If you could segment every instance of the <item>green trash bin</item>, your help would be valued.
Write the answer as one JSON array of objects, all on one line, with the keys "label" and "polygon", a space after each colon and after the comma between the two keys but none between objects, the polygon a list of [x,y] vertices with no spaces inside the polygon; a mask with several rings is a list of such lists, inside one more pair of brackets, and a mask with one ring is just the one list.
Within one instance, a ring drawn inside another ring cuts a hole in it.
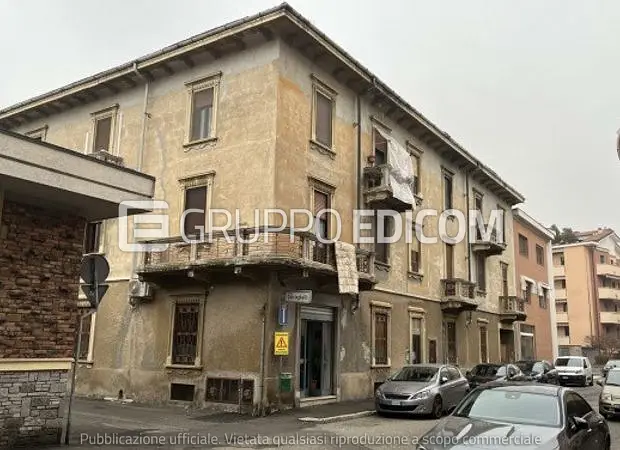
[{"label": "green trash bin", "polygon": [[280,387],[280,392],[292,392],[292,373],[280,373],[279,379]]}]

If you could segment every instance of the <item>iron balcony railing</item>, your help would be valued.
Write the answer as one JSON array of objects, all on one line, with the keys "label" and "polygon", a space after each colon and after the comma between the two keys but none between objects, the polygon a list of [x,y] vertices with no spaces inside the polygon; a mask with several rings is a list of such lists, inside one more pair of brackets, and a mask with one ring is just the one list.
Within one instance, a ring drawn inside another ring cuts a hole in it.
[{"label": "iron balcony railing", "polygon": [[515,314],[517,313],[521,314],[525,314],[525,301],[517,296],[500,296],[500,312],[503,314]]},{"label": "iron balcony railing", "polygon": [[451,279],[445,279],[441,280],[443,287],[443,298],[460,298],[475,299],[475,283],[463,279],[453,278]]}]

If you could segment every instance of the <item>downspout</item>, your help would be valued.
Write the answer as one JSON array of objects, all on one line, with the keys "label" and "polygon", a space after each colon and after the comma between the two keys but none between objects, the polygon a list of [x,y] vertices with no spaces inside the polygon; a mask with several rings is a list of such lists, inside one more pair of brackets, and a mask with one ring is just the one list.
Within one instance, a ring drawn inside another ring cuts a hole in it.
[{"label": "downspout", "polygon": [[[468,272],[468,281],[472,283],[472,265],[471,256],[470,233],[470,229],[471,225],[469,221],[469,215],[468,215],[466,231],[467,258]],[[466,198],[467,204],[466,211],[467,215],[469,210],[470,204],[470,183],[469,185],[470,170],[466,170]]]},{"label": "downspout", "polygon": [[265,363],[264,359],[265,351],[266,320],[266,315],[267,305],[266,303],[261,307],[262,321],[262,327],[260,349],[260,391],[261,395],[259,407],[259,416],[264,416],[265,410],[265,390],[264,386],[265,374]]},{"label": "downspout", "polygon": [[[362,205],[362,182],[363,172],[362,165],[361,124],[361,96],[358,94],[356,98],[356,113],[357,139],[356,178],[356,209],[360,212]],[[354,297],[355,305],[353,311],[357,310],[360,305],[360,296],[358,292]],[[360,243],[356,241],[356,249],[360,249]],[[356,231],[355,230],[354,235],[355,237]]]},{"label": "downspout", "polygon": [[601,327],[599,309],[598,284],[598,277],[596,271],[595,252],[596,246],[592,246],[589,251],[590,255],[590,261],[591,283],[593,287],[593,292],[592,296],[593,300],[593,314],[595,322],[593,321],[592,312],[591,313],[591,329],[594,325],[595,329],[595,333],[593,333],[600,348]]},{"label": "downspout", "polygon": [[551,237],[547,243],[547,255],[546,259],[547,263],[547,277],[549,288],[548,296],[550,317],[551,334],[552,354],[553,362],[558,356],[558,346],[556,309],[555,298],[555,286],[553,272],[553,261],[552,244]]}]

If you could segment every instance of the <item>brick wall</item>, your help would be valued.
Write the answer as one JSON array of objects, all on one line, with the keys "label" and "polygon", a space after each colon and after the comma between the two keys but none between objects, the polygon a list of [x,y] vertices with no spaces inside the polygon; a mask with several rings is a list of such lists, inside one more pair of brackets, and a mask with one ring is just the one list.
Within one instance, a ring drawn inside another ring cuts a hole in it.
[{"label": "brick wall", "polygon": [[43,209],[6,201],[2,210],[2,225],[0,229],[0,358],[72,358],[77,316],[76,293],[78,289],[80,264],[82,255],[84,220],[68,215],[56,215]]}]

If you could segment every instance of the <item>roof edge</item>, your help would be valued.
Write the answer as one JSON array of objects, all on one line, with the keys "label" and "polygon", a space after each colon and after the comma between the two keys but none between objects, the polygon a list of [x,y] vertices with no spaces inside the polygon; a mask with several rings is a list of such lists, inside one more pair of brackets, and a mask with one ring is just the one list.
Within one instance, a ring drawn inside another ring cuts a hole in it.
[{"label": "roof edge", "polygon": [[533,228],[541,234],[545,236],[550,240],[551,240],[555,237],[554,234],[545,227],[522,209],[518,207],[513,207],[513,216],[517,218],[527,224]]}]

